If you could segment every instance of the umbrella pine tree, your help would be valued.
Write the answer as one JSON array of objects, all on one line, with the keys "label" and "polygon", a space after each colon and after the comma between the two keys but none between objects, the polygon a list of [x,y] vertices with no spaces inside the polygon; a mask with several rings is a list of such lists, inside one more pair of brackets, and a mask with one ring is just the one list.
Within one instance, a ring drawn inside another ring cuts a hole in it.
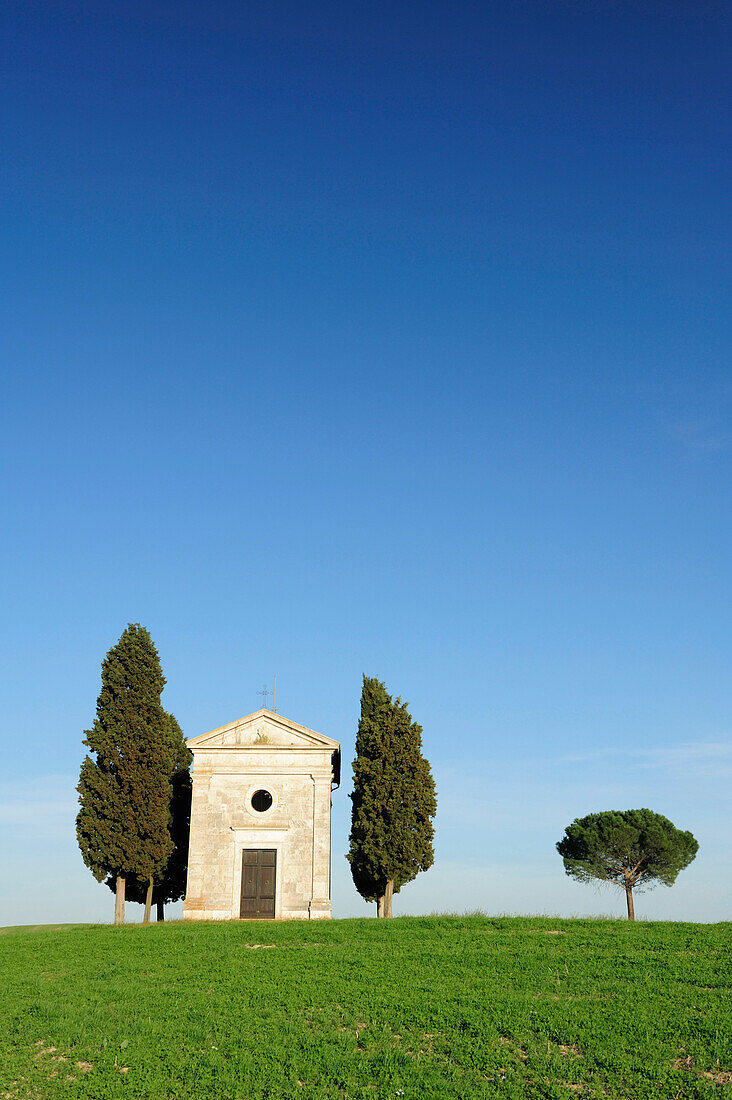
[{"label": "umbrella pine tree", "polygon": [[599,881],[618,885],[625,893],[629,920],[635,920],[633,891],[646,889],[660,883],[667,886],[673,885],[679,873],[692,862],[698,852],[698,843],[690,832],[677,829],[666,817],[644,808],[637,810],[599,812],[577,819],[565,829],[565,836],[555,845],[563,861],[566,874],[581,882]]}]

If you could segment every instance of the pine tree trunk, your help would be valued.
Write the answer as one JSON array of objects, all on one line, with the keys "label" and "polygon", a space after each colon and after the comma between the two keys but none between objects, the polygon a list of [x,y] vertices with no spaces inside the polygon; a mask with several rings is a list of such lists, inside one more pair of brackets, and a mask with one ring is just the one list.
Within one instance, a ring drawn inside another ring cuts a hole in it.
[{"label": "pine tree trunk", "polygon": [[634,913],[634,904],[633,899],[632,886],[628,884],[625,885],[626,895],[628,918],[629,920],[634,921],[635,918]]},{"label": "pine tree trunk", "polygon": [[151,911],[153,890],[153,879],[149,879],[146,895],[143,924],[149,924]]},{"label": "pine tree trunk", "polygon": [[386,890],[384,898],[384,916],[388,918],[393,917],[392,905],[393,893],[393,880],[388,880],[386,886]]},{"label": "pine tree trunk", "polygon": [[164,901],[158,900],[156,904],[157,914],[157,922],[164,922],[165,918],[164,913]]},{"label": "pine tree trunk", "polygon": [[384,917],[384,908],[385,898],[382,894],[377,900],[377,917],[380,918]]},{"label": "pine tree trunk", "polygon": [[124,924],[125,918],[125,877],[119,874],[116,876],[115,899],[115,917],[114,921],[115,925]]}]

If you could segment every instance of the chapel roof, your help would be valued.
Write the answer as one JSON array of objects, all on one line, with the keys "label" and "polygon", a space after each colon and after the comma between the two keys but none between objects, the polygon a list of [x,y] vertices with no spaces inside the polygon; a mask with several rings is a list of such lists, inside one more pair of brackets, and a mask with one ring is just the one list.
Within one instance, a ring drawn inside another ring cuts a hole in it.
[{"label": "chapel roof", "polygon": [[218,728],[188,740],[187,744],[190,749],[213,748],[243,748],[276,750],[280,748],[306,748],[340,750],[340,743],[273,711],[264,708]]}]

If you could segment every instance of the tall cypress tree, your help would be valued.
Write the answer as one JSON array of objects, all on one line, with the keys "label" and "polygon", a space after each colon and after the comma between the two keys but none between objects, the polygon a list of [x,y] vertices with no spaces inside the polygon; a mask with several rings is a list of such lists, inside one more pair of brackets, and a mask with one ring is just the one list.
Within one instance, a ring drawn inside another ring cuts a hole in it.
[{"label": "tall cypress tree", "polygon": [[130,624],[102,663],[102,687],[97,702],[96,720],[82,742],[91,750],[82,763],[78,788],[81,806],[77,817],[77,838],[85,862],[99,882],[111,875],[115,881],[115,924],[124,922],[125,879],[130,876],[150,882],[164,869],[173,845],[168,828],[172,759],[169,721],[159,699],[165,682],[156,648],[147,630],[138,624]]},{"label": "tall cypress tree", "polygon": [[[173,847],[166,865],[156,877],[151,891],[149,882],[136,878],[128,878],[126,884],[126,895],[128,899],[146,905],[146,918],[149,918],[150,905],[154,903],[157,908],[157,921],[164,921],[164,907],[166,903],[176,902],[185,896],[188,857],[192,784],[189,768],[193,756],[185,743],[182,731],[175,717],[170,713],[167,717],[171,745],[173,770],[170,779],[170,802],[168,827]],[[111,891],[115,890],[115,880],[110,876],[106,881]]]},{"label": "tall cypress tree", "polygon": [[367,900],[377,902],[378,916],[392,916],[392,895],[421,871],[429,868],[434,860],[432,819],[436,812],[436,791],[429,763],[422,754],[421,728],[412,718],[401,699],[392,700],[381,681],[364,676],[354,764],[354,789],[352,795],[352,824],[348,857],[356,890]]}]

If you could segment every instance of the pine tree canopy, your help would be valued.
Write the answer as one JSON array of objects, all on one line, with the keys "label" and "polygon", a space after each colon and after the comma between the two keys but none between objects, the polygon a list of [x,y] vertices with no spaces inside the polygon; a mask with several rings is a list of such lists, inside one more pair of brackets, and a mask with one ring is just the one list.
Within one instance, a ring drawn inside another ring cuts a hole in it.
[{"label": "pine tree canopy", "polygon": [[80,809],[77,818],[77,837],[84,861],[100,882],[108,875],[133,876],[143,880],[156,877],[166,865],[173,847],[168,826],[170,799],[170,783],[175,757],[170,719],[161,705],[160,696],[165,683],[156,649],[147,630],[138,624],[130,624],[102,663],[102,686],[97,703],[96,721],[83,742],[91,750],[82,764],[79,783]]},{"label": "pine tree canopy", "polygon": [[421,727],[415,722],[400,699],[392,700],[381,681],[364,676],[354,769],[354,783],[349,858],[354,884],[364,899],[372,901],[384,896],[387,882],[393,882],[394,893],[434,862],[432,819],[436,812],[436,793],[429,763],[422,754]]},{"label": "pine tree canopy", "polygon": [[648,809],[600,812],[577,819],[566,828],[564,836],[556,847],[563,860],[566,873],[579,881],[597,880],[614,883],[625,888],[643,889],[659,883],[672,886],[678,874],[692,862],[698,850],[698,843],[690,832],[677,829],[667,818]]}]

